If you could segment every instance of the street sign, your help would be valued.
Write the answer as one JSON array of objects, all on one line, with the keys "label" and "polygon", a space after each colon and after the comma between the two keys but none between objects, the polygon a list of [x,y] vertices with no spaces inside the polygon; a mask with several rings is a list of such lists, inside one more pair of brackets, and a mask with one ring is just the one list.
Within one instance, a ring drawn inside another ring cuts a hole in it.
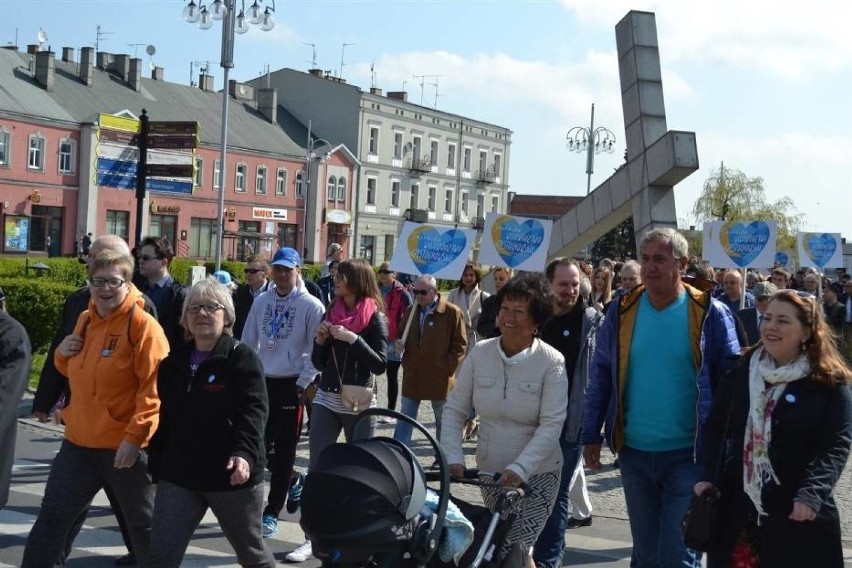
[{"label": "street sign", "polygon": [[150,135],[194,135],[198,134],[199,128],[199,123],[195,121],[150,121],[148,127],[148,131]]},{"label": "street sign", "polygon": [[171,149],[196,149],[198,144],[198,138],[193,134],[188,135],[149,135],[148,140],[148,148]]},{"label": "street sign", "polygon": [[137,135],[124,131],[113,130],[105,128],[101,128],[99,132],[100,140],[104,142],[110,142],[125,145],[136,146],[138,142],[137,139]]},{"label": "street sign", "polygon": [[181,178],[192,178],[194,174],[192,164],[154,164],[148,163],[146,166],[146,175],[156,177]]}]

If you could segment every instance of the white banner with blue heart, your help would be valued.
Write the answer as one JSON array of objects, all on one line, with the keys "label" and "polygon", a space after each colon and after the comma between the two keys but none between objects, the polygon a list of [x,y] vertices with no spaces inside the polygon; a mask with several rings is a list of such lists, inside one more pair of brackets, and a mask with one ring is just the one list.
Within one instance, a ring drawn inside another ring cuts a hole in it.
[{"label": "white banner with blue heart", "polygon": [[405,222],[402,229],[390,263],[390,268],[398,273],[417,275],[429,274],[437,278],[452,279],[460,279],[469,256],[477,231],[469,229],[458,229],[446,226]]},{"label": "white banner with blue heart", "polygon": [[516,270],[535,271],[543,271],[546,265],[548,247],[552,225],[552,221],[501,214],[493,212],[487,214],[481,240],[478,262],[482,265],[509,267]]},{"label": "white banner with blue heart", "polygon": [[827,268],[838,268],[843,267],[842,242],[840,233],[799,232],[797,236],[798,254],[800,267],[812,267],[820,269]]},{"label": "white banner with blue heart", "polygon": [[754,220],[756,221],[725,221],[705,222],[703,232],[703,247],[702,256],[713,266],[719,268],[755,268],[768,269],[774,265],[776,257],[777,224],[773,221]]}]

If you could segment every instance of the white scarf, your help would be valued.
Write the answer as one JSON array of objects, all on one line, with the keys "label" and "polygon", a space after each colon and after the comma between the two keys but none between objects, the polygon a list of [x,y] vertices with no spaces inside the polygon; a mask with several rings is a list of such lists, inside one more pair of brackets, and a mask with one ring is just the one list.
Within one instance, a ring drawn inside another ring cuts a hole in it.
[{"label": "white scarf", "polygon": [[749,412],[745,430],[743,461],[744,490],[754,504],[759,515],[767,515],[763,509],[761,496],[763,486],[770,480],[780,485],[769,458],[769,451],[772,435],[772,416],[775,406],[785,390],[787,385],[808,375],[810,371],[807,355],[803,353],[789,364],[779,367],[761,346],[754,353],[750,361],[749,372]]}]

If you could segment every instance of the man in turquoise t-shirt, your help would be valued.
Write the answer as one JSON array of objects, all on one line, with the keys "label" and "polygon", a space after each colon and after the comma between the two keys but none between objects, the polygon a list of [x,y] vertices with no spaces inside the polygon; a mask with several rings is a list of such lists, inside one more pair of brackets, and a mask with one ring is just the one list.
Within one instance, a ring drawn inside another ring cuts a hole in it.
[{"label": "man in turquoise t-shirt", "polygon": [[712,402],[712,392],[728,358],[740,352],[733,317],[729,310],[707,293],[682,282],[680,277],[688,261],[688,245],[683,236],[673,229],[657,229],[647,234],[640,245],[641,284],[623,295],[609,311],[598,336],[587,393],[582,438],[587,466],[600,468],[601,428],[605,421],[609,445],[619,456],[622,480],[633,538],[633,566],[637,568],[654,567],[700,567],[700,554],[684,546],[680,527],[692,496],[692,489],[700,475],[701,434]]}]

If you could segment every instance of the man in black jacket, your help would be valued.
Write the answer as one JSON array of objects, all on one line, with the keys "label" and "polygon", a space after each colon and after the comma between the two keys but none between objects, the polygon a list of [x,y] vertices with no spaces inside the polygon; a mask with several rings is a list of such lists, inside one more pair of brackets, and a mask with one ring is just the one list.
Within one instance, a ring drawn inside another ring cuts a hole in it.
[{"label": "man in black jacket", "polygon": [[245,284],[238,287],[234,294],[234,301],[236,317],[233,329],[233,334],[236,339],[241,339],[244,326],[255,297],[268,290],[270,284],[268,278],[269,268],[267,259],[260,255],[252,255],[246,258],[246,266],[244,270],[245,278]]},{"label": "man in black jacket", "polygon": [[0,510],[5,505],[8,499],[17,429],[18,405],[28,381],[32,361],[30,342],[26,331],[22,325],[0,308]]},{"label": "man in black jacket", "polygon": [[180,320],[186,291],[184,286],[172,278],[169,272],[169,266],[174,256],[173,248],[165,237],[147,237],[140,242],[138,260],[141,274],[147,281],[147,285],[141,291],[152,300],[156,307],[158,320],[164,331],[172,350],[185,343],[184,331],[180,324]]}]

